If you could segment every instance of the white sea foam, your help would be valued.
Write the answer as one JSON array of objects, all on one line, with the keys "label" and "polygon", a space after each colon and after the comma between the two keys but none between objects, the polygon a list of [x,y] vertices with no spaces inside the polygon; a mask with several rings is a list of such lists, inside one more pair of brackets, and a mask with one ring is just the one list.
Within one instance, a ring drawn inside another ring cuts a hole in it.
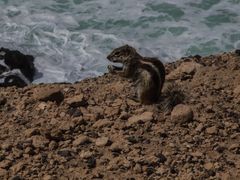
[{"label": "white sea foam", "polygon": [[198,0],[194,1],[190,0],[165,0],[161,1],[155,0],[135,0],[129,1],[103,0],[99,1],[95,0],[87,1],[74,0],[64,1],[51,0],[45,1],[12,0],[6,1],[0,1],[1,8],[0,13],[0,46],[18,50],[36,56],[35,63],[39,73],[36,75],[35,82],[60,82],[65,81],[72,82],[80,80],[87,77],[96,76],[106,72],[106,67],[109,62],[106,59],[107,54],[113,49],[124,44],[129,44],[137,48],[140,53],[146,56],[154,56],[160,58],[165,62],[174,61],[182,56],[198,54],[205,55],[222,51],[227,51],[236,48],[240,48],[240,1],[228,0]]}]

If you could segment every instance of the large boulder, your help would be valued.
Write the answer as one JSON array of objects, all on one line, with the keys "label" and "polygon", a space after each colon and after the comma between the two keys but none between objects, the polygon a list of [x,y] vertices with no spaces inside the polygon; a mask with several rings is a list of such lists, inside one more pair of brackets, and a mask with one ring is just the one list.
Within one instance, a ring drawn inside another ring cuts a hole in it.
[{"label": "large boulder", "polygon": [[25,55],[18,51],[6,49],[7,48],[0,48],[0,58],[3,62],[0,63],[0,86],[14,86],[22,87],[27,85],[32,82],[36,71],[34,64],[34,57],[30,55]]}]

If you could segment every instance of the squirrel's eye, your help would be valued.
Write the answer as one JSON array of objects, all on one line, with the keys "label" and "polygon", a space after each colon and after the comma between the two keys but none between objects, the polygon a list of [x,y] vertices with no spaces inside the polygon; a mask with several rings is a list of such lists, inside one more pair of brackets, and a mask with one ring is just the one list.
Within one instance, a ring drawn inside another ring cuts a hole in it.
[{"label": "squirrel's eye", "polygon": [[115,55],[119,55],[120,53],[121,52],[116,52]]}]

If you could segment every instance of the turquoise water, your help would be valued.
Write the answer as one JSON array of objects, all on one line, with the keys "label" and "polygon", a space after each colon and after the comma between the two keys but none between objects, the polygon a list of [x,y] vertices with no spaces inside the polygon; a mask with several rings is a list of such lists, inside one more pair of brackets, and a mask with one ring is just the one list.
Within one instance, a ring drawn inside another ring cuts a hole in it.
[{"label": "turquoise water", "polygon": [[36,58],[35,62],[37,67],[42,74],[37,76],[35,82],[59,82],[64,81],[73,82],[88,77],[96,76],[100,75],[106,71],[106,66],[109,62],[106,60],[106,56],[112,49],[125,44],[129,44],[137,48],[140,53],[146,56],[154,56],[159,58],[166,62],[171,62],[183,56],[199,54],[204,55],[232,50],[236,48],[240,48],[240,0],[155,0],[124,0],[120,1],[114,0],[49,0],[42,1],[34,0],[0,0],[0,46],[18,49],[26,53],[33,54]]}]

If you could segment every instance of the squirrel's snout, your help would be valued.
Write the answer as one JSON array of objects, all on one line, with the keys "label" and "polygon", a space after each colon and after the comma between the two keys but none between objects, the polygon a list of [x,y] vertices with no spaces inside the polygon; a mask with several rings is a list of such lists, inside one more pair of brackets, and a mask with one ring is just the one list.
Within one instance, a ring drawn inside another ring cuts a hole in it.
[{"label": "squirrel's snout", "polygon": [[109,56],[108,54],[107,59],[110,60],[111,58],[110,54]]}]

